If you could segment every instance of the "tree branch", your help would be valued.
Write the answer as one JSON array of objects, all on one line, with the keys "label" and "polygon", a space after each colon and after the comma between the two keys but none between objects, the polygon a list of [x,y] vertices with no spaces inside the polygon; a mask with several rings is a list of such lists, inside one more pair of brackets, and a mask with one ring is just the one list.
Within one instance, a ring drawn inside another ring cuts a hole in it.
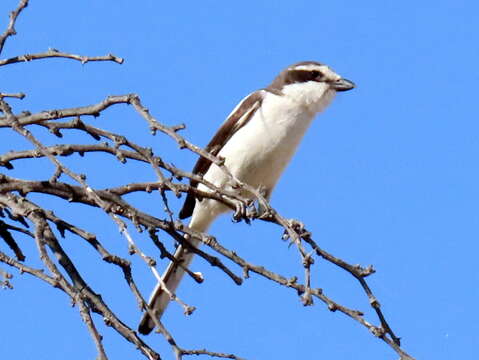
[{"label": "tree branch", "polygon": [[14,98],[23,99],[26,95],[23,93],[1,93],[0,91],[0,97],[1,99],[6,98]]},{"label": "tree branch", "polygon": [[10,13],[10,19],[7,28],[1,36],[0,34],[0,54],[2,53],[5,42],[7,38],[11,36],[16,35],[15,24],[18,17],[25,7],[26,8],[28,5],[29,0],[21,0],[18,5],[16,9]]},{"label": "tree branch", "polygon": [[116,56],[112,54],[108,54],[104,56],[94,56],[92,57],[81,55],[72,54],[60,51],[59,50],[50,48],[46,51],[41,53],[27,54],[21,55],[6,59],[0,60],[0,66],[3,66],[16,63],[27,62],[44,59],[51,58],[63,58],[75,60],[80,62],[83,64],[90,62],[101,61],[111,61],[120,64],[124,63],[124,59]]}]

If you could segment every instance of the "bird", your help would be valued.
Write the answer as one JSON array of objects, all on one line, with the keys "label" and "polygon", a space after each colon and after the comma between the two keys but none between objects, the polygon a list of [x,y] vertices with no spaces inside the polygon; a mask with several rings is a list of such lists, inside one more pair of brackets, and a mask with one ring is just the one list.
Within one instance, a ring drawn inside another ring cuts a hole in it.
[{"label": "bird", "polygon": [[[262,189],[265,198],[269,200],[272,192],[281,175],[295,153],[300,142],[314,118],[331,103],[336,93],[351,90],[356,86],[352,81],[343,78],[326,65],[315,61],[302,61],[286,67],[267,87],[253,92],[240,101],[223,123],[204,150],[214,155],[224,158],[224,164],[235,178],[255,188]],[[221,214],[231,209],[216,200],[204,198],[199,200],[191,191],[187,196],[179,215],[180,220],[191,216],[189,227],[198,232],[206,232],[214,220]],[[176,261],[169,264],[162,277],[163,282],[171,293],[175,292],[194,254],[179,244],[174,254]],[[220,188],[231,188],[228,178],[222,169],[204,157],[200,157],[193,168],[193,173],[203,175],[202,177]],[[159,320],[171,299],[158,282],[150,297],[149,305]],[[146,311],[138,327],[140,334],[148,335],[154,328],[155,324]],[[213,191],[194,180],[190,180],[190,186],[205,191]],[[191,237],[188,242],[195,247],[199,246],[199,240]],[[248,197],[253,198],[252,194],[242,194]]]}]

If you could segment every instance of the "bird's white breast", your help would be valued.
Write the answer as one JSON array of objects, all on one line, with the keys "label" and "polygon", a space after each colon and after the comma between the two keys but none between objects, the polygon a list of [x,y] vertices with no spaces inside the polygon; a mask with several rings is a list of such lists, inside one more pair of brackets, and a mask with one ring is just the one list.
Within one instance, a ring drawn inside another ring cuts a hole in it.
[{"label": "bird's white breast", "polygon": [[[266,91],[262,104],[249,121],[232,136],[219,153],[219,155],[225,158],[225,164],[238,179],[255,187],[262,186],[271,191],[296,150],[300,141],[311,123],[317,112],[323,109],[332,99],[334,92],[327,96],[316,88],[310,90],[316,96],[312,99],[303,88],[297,90],[293,85],[281,96]],[[226,182],[226,177],[218,167],[213,165],[204,177],[222,187]],[[301,95],[295,92],[301,90]]]}]

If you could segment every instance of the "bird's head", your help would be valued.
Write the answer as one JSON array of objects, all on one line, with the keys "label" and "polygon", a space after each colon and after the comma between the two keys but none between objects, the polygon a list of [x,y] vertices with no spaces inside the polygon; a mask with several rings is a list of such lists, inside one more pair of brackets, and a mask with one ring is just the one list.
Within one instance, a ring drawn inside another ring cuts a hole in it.
[{"label": "bird's head", "polygon": [[312,111],[316,112],[327,106],[337,92],[352,90],[356,85],[351,81],[343,78],[326,65],[312,61],[307,61],[294,64],[283,70],[274,80],[267,89],[273,91],[275,91],[289,97],[293,100],[312,109]]}]

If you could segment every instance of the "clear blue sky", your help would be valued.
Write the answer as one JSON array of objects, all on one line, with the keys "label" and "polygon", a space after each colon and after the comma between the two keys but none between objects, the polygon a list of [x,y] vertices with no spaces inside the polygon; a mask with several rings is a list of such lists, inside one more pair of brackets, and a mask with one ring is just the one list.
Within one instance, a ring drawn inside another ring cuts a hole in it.
[{"label": "clear blue sky", "polygon": [[[340,94],[331,107],[315,122],[274,193],[271,204],[286,217],[302,219],[322,247],[352,263],[373,264],[378,272],[369,280],[393,329],[402,339],[404,349],[418,359],[471,359],[478,355],[479,319],[475,310],[479,301],[477,259],[479,251],[478,171],[479,137],[477,86],[479,82],[478,1],[267,1],[216,2],[102,1],[32,1],[17,23],[18,36],[8,39],[2,58],[53,48],[86,55],[102,55],[111,52],[126,59],[125,64],[95,63],[88,64],[56,59],[8,66],[0,69],[2,92],[24,91],[28,98],[11,102],[17,112],[26,109],[33,111],[97,103],[109,94],[138,93],[153,115],[166,124],[187,123],[186,137],[202,146],[238,101],[250,91],[266,86],[280,69],[295,61],[312,60],[324,62],[358,85],[354,91]],[[202,261],[194,262],[194,271],[202,271],[208,280],[200,286],[187,279],[178,294],[199,310],[191,317],[184,317],[179,306],[172,305],[163,319],[181,345],[188,348],[205,347],[217,351],[232,352],[249,359],[397,359],[392,350],[344,315],[329,312],[319,301],[314,307],[303,307],[294,292],[269,283],[254,275],[240,287]],[[14,291],[1,291],[0,359],[93,359],[97,353],[76,308],[70,308],[67,296],[27,276],[14,273]],[[280,240],[280,228],[258,222],[251,226],[233,223],[225,216],[212,227],[211,233],[254,263],[262,264],[288,276],[303,274],[297,253]],[[93,285],[130,326],[135,326],[140,314],[117,269],[103,264],[93,251],[74,237],[62,243],[76,254],[75,262]],[[179,166],[190,168],[196,159],[190,152],[178,150],[169,138],[149,135],[146,123],[129,108],[118,107],[91,121],[101,127],[126,133],[134,140],[151,145],[157,153]],[[155,175],[132,163],[122,167],[106,156],[65,159],[78,172],[88,171],[92,186],[110,186],[130,179],[153,180]],[[372,320],[366,299],[356,282],[329,264],[319,260],[314,267],[315,284],[342,304],[364,310]],[[59,215],[99,233],[101,241],[112,251],[127,257],[127,245],[112,223],[98,212],[88,219],[85,207],[60,205]],[[110,359],[141,359],[140,355],[111,330],[100,326]],[[48,178],[53,170],[47,161],[36,165],[24,160],[8,175]],[[155,281],[141,262],[134,259],[135,276],[146,296]],[[1,129],[0,152],[30,146]],[[139,206],[163,218],[159,197],[151,196],[134,199]],[[7,13],[17,5],[17,0],[3,0],[0,4],[0,31],[7,25]],[[169,360],[173,357],[164,340],[158,335],[145,338]],[[32,199],[52,208],[64,203],[33,195]],[[30,262],[38,263],[32,244],[24,240]],[[135,235],[145,251],[155,252],[143,235]],[[64,141],[91,141],[70,135]],[[182,204],[172,198],[176,210]]]}]

